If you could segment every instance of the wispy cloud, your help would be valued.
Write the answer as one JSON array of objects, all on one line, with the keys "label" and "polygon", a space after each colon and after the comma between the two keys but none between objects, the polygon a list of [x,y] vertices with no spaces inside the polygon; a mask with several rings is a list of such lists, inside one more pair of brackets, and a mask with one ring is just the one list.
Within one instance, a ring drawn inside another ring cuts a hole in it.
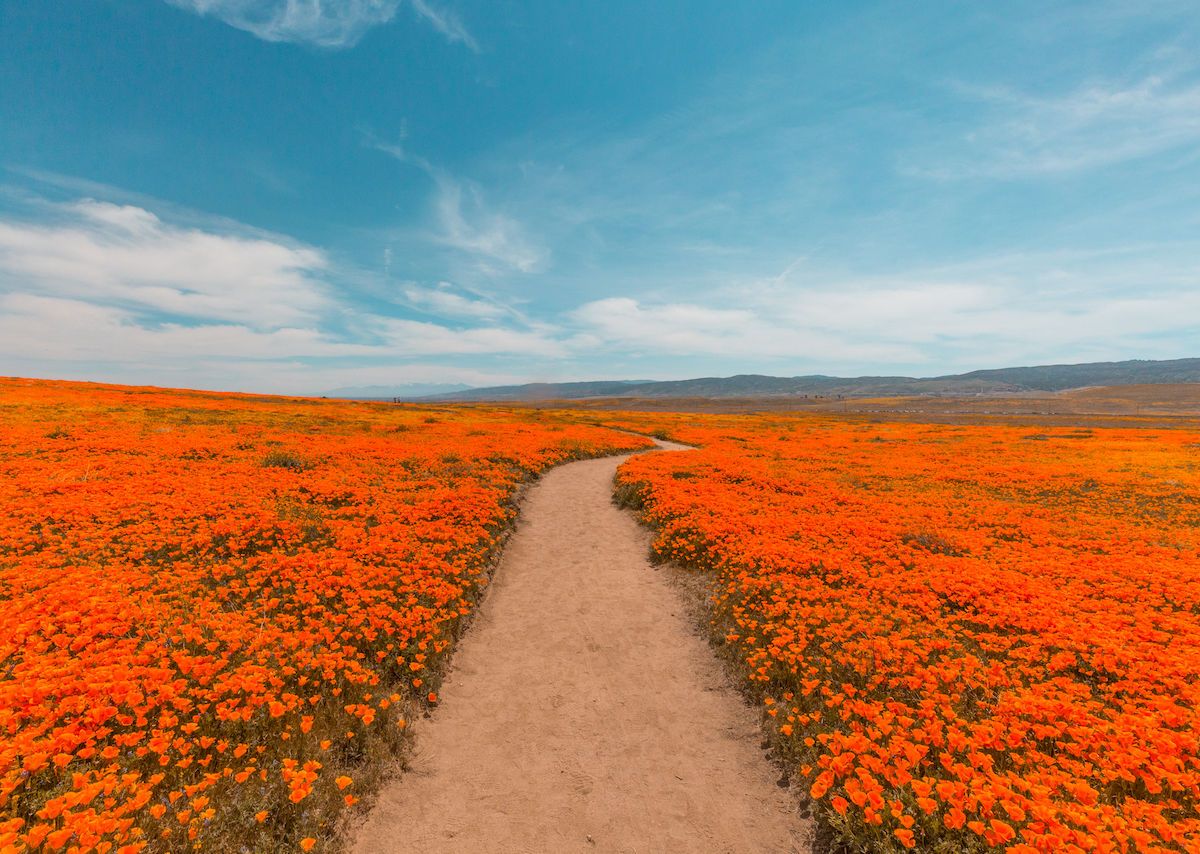
[{"label": "wispy cloud", "polygon": [[465,26],[456,14],[448,10],[436,8],[423,0],[411,0],[414,12],[450,41],[460,43],[475,53],[480,52],[480,47],[478,42]]},{"label": "wispy cloud", "polygon": [[408,303],[420,310],[444,317],[493,320],[510,315],[510,310],[492,301],[457,292],[449,283],[440,283],[434,287],[427,287],[411,284],[404,287],[403,294]]},{"label": "wispy cloud", "polygon": [[353,46],[371,28],[389,22],[395,15],[401,0],[166,0],[169,4],[206,16],[211,16],[266,41],[304,43],[326,48],[343,48]]},{"label": "wispy cloud", "polygon": [[1168,74],[1154,74],[1131,81],[1094,82],[1059,96],[1036,95],[1005,87],[956,86],[953,90],[984,111],[982,121],[959,136],[909,157],[908,172],[943,179],[971,177],[1000,178],[1034,178],[1057,174],[1078,173],[1200,144],[1200,81]]},{"label": "wispy cloud", "polygon": [[473,258],[479,271],[488,274],[510,272],[531,273],[542,269],[548,260],[548,252],[530,239],[521,223],[511,215],[496,210],[488,204],[481,186],[473,181],[457,177],[428,159],[412,152],[402,143],[383,142],[370,134],[365,134],[365,144],[402,162],[414,166],[427,174],[433,182],[432,211],[435,223],[432,241]]},{"label": "wispy cloud", "polygon": [[[403,0],[165,0],[170,4],[200,15],[211,16],[266,41],[308,44],[324,48],[337,49],[354,46],[371,28],[391,22]],[[411,0],[416,15],[452,43],[460,43],[474,52],[479,52],[479,44],[454,13],[431,6],[423,0]]]},{"label": "wispy cloud", "polygon": [[474,184],[445,177],[438,181],[434,202],[434,210],[440,229],[436,237],[437,241],[448,247],[476,257],[485,271],[496,264],[524,273],[534,272],[540,268],[546,259],[545,252],[531,243],[518,222],[514,218],[490,209],[485,202],[482,190]]}]

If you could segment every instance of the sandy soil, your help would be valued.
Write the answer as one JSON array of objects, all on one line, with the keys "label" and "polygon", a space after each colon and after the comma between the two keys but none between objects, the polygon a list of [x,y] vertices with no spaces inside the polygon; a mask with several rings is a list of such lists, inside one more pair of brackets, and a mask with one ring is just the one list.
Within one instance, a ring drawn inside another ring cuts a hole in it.
[{"label": "sandy soil", "polygon": [[530,490],[482,611],[458,648],[436,712],[418,725],[412,769],[388,787],[353,839],[352,851],[491,854],[579,852],[745,854],[809,852],[810,829],[787,791],[775,785],[779,774],[762,755],[756,715],[728,688],[721,667],[686,617],[681,595],[647,561],[649,535],[611,502],[612,478],[621,457],[572,463],[553,470]]}]

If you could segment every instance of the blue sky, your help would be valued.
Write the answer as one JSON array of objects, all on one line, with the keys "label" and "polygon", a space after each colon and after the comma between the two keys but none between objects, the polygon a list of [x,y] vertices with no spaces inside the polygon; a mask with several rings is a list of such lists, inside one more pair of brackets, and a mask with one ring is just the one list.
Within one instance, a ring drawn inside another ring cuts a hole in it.
[{"label": "blue sky", "polygon": [[935,374],[1006,365],[1200,355],[1200,12],[1191,0],[1062,3],[640,2],[575,3],[490,0],[0,0],[0,373],[292,393],[371,384],[682,377],[731,373]]}]

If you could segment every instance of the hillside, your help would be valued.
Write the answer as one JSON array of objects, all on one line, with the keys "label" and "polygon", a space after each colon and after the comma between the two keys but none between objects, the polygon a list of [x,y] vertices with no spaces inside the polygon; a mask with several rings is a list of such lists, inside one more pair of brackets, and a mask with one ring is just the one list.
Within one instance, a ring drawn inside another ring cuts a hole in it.
[{"label": "hillside", "polygon": [[1009,383],[1030,390],[1058,391],[1081,387],[1139,384],[1155,384],[1200,382],[1200,359],[1193,358],[1164,361],[1139,360],[984,370],[938,379]]},{"label": "hillside", "polygon": [[783,396],[864,397],[895,395],[986,395],[1060,391],[1073,388],[1135,384],[1200,383],[1200,357],[1165,361],[1140,360],[979,370],[962,374],[923,378],[900,376],[871,376],[848,378],[819,375],[778,377],[754,374],[669,381],[608,381],[531,384],[472,389],[433,396],[426,400],[457,401],[575,400],[606,397],[652,398],[723,398]]}]

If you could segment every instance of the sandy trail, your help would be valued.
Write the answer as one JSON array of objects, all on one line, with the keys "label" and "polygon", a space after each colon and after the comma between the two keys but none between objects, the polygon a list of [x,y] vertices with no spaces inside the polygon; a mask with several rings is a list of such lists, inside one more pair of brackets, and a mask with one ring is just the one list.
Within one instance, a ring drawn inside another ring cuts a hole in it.
[{"label": "sandy trail", "polygon": [[548,472],[528,493],[481,613],[458,647],[436,711],[418,726],[412,770],[387,787],[353,840],[352,850],[364,854],[391,852],[498,854],[577,852],[745,854],[808,852],[809,829],[758,747],[761,736],[754,714],[726,685],[719,663],[689,623],[679,593],[647,563],[649,533],[611,503],[612,478],[623,456],[571,463]]}]

